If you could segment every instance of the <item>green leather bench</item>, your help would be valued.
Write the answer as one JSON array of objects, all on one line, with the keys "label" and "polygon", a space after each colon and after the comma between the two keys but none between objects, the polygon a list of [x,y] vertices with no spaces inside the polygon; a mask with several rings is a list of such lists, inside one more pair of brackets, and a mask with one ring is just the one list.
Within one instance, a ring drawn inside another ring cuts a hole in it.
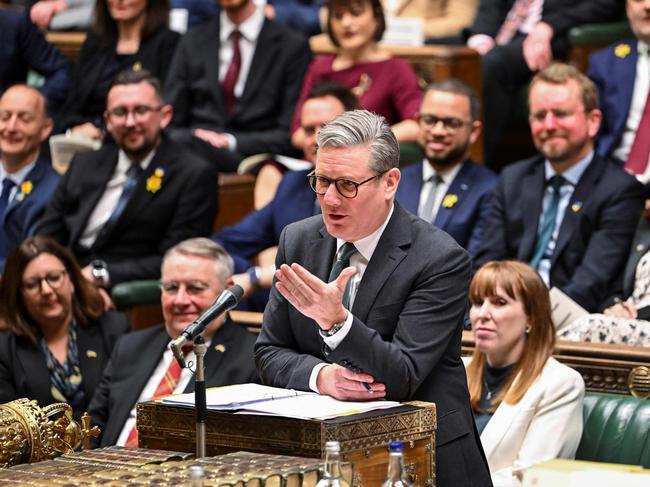
[{"label": "green leather bench", "polygon": [[582,460],[633,465],[640,465],[646,468],[650,468],[650,401],[637,397],[587,392],[584,401],[584,429],[581,441],[576,454],[576,460]]}]

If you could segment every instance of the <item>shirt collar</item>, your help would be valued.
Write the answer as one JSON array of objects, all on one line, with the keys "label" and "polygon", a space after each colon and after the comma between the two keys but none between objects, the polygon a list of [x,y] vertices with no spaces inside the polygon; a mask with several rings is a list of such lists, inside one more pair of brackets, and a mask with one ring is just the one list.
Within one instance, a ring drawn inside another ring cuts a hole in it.
[{"label": "shirt collar", "polygon": [[434,170],[431,164],[425,159],[422,166],[423,180],[424,183],[428,182],[431,177],[437,173],[442,179],[444,184],[445,184],[449,187],[460,170],[462,163],[455,164],[453,167],[447,169],[447,170],[438,172]]},{"label": "shirt collar", "polygon": [[650,48],[650,46],[643,41],[642,40],[638,40],[637,45],[637,51],[639,56],[647,56],[649,52]]},{"label": "shirt collar", "polygon": [[[131,160],[125,152],[121,148],[118,153],[118,168],[121,172],[125,173],[132,164]],[[144,172],[148,167],[156,152],[154,148],[139,164]]]},{"label": "shirt collar", "polygon": [[[356,241],[352,242],[355,246],[357,250],[367,262],[369,262],[378,244],[379,240],[389,221],[394,211],[394,204],[393,204],[383,224],[375,231],[369,235]],[[337,238],[337,254],[340,249],[347,241]]]},{"label": "shirt collar", "polygon": [[[564,178],[574,186],[576,186],[585,171],[593,159],[594,151],[592,150],[582,159],[561,174]],[[545,180],[549,180],[553,176],[557,174],[548,160],[545,160]]]},{"label": "shirt collar", "polygon": [[241,36],[248,41],[253,43],[256,42],[262,28],[265,18],[262,8],[256,8],[254,13],[238,26],[235,25],[227,16],[223,9],[220,15],[220,40],[222,44],[228,41],[232,32],[236,29],[240,31]]},{"label": "shirt collar", "polygon": [[13,173],[6,173],[2,164],[0,164],[0,182],[6,178],[10,179],[14,182],[16,186],[19,186],[32,169],[36,166],[36,159],[19,170]]}]

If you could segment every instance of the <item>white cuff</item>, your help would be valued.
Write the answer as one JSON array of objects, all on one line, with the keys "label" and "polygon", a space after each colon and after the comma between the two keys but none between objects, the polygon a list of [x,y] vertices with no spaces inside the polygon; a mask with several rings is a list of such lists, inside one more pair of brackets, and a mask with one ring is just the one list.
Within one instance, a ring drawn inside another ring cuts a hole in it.
[{"label": "white cuff", "polygon": [[309,381],[309,386],[311,390],[317,393],[321,393],[320,392],[317,387],[317,378],[319,373],[322,368],[328,365],[330,365],[324,362],[316,365],[312,370]]},{"label": "white cuff", "polygon": [[323,337],[324,343],[332,350],[336,349],[350,331],[353,321],[353,315],[348,311],[343,327],[337,332],[332,336]]}]

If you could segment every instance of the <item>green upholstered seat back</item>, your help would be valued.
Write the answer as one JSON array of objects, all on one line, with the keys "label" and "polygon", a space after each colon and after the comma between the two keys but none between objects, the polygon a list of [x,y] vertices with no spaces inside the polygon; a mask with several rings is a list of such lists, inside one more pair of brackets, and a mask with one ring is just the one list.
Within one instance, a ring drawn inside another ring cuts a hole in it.
[{"label": "green upholstered seat back", "polygon": [[624,464],[641,465],[646,468],[650,468],[650,400],[628,396],[593,393],[588,392],[585,396],[584,405],[584,429],[582,438],[575,459]]}]

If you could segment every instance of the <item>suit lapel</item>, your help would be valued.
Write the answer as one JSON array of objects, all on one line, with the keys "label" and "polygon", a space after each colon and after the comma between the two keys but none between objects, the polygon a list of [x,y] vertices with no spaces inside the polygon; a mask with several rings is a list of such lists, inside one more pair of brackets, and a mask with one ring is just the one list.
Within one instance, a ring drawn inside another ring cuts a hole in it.
[{"label": "suit lapel", "polygon": [[274,54],[276,50],[276,34],[268,20],[264,20],[264,22],[258,38],[248,74],[245,84],[240,103],[235,103],[233,112],[236,116],[239,107],[243,107],[248,106],[247,102],[248,98],[254,95],[257,97],[258,85],[265,81],[265,75],[269,70],[269,65],[274,62],[276,57]]},{"label": "suit lapel", "polygon": [[522,187],[521,210],[523,230],[518,257],[521,260],[528,261],[532,256],[537,237],[539,218],[541,213],[545,187],[544,168],[543,162],[540,157],[534,164],[529,173],[522,179]]},{"label": "suit lapel", "polygon": [[112,145],[102,156],[84,161],[84,165],[88,167],[79,167],[77,182],[83,181],[83,188],[81,188],[79,199],[79,213],[77,217],[71,225],[71,242],[77,242],[85,229],[91,214],[105,190],[108,182],[112,177],[117,164],[118,154],[117,146]]},{"label": "suit lapel", "polygon": [[561,223],[551,263],[552,268],[559,256],[570,240],[578,224],[581,214],[581,210],[586,202],[593,194],[596,185],[604,169],[604,161],[594,155],[591,162],[580,179],[570,199]]},{"label": "suit lapel", "polygon": [[[324,223],[319,232],[319,236],[313,239],[310,243],[311,252],[310,257],[311,262],[306,262],[305,267],[311,270],[313,274],[324,282],[328,282],[329,275],[333,264],[334,257],[336,250],[336,238],[332,237],[327,231]],[[329,256],[329,258],[324,258],[321,256]]]},{"label": "suit lapel", "polygon": [[629,43],[632,51],[630,55],[618,60],[616,68],[616,78],[618,82],[618,86],[616,104],[619,108],[619,118],[615,121],[616,125],[613,132],[618,134],[622,133],[631,105],[634,88],[634,84],[636,77],[636,69],[638,54],[636,40]]},{"label": "suit lapel", "polygon": [[507,437],[510,430],[522,408],[524,402],[522,398],[517,404],[511,405],[502,401],[496,410],[480,436],[481,441],[487,458],[494,456],[499,449],[500,443]]},{"label": "suit lapel", "polygon": [[406,209],[414,214],[418,215],[418,210],[420,194],[422,190],[422,168],[425,161],[421,161],[415,164],[412,170],[410,167],[409,170],[402,173],[404,180],[399,184],[402,186],[402,190],[398,191],[400,204]]},{"label": "suit lapel", "polygon": [[447,208],[441,203],[435,219],[433,223],[438,228],[445,230],[452,215],[457,212],[459,207],[463,205],[466,196],[469,192],[471,181],[468,177],[468,173],[471,168],[468,162],[464,162],[463,165],[452,182],[445,196],[442,201],[444,202],[448,194],[457,196],[457,202]]},{"label": "suit lapel", "polygon": [[20,207],[25,202],[27,198],[34,199],[38,193],[36,192],[39,190],[38,185],[43,176],[45,169],[43,163],[39,158],[30,172],[23,178],[23,183],[27,182],[31,182],[33,186],[30,190],[29,194],[26,193],[21,195],[21,186],[18,187],[16,194],[8,206],[5,212],[3,222],[8,219],[9,216],[15,209]]},{"label": "suit lapel", "polygon": [[33,397],[29,397],[38,401],[40,405],[48,404],[54,401],[51,392],[51,387],[50,374],[44,355],[41,351],[38,343],[34,345],[26,339],[22,337],[17,337],[16,341],[17,355],[23,369],[30,377],[28,382],[32,390]]},{"label": "suit lapel", "polygon": [[101,357],[105,352],[103,339],[99,325],[93,323],[85,327],[81,326],[77,326],[77,347],[85,394],[87,399],[91,400],[94,390],[93,385],[99,384],[103,371],[103,365],[108,362],[108,357]]},{"label": "suit lapel", "polygon": [[367,317],[380,291],[384,286],[396,268],[405,257],[406,253],[402,247],[411,245],[411,227],[408,215],[399,205],[395,203],[394,212],[382,235],[365,271],[364,275],[359,285],[352,310],[353,314],[363,322]]},{"label": "suit lapel", "polygon": [[[228,383],[228,377],[225,377],[220,371],[222,367],[222,363],[228,352],[232,351],[231,348],[235,346],[233,329],[236,325],[226,318],[227,321],[216,331],[212,338],[211,343],[206,352],[205,361],[205,370],[206,386],[209,387]],[[190,380],[184,392],[190,392],[194,390],[194,380]]]},{"label": "suit lapel", "polygon": [[[203,45],[207,48],[200,50],[203,52],[197,54],[203,57],[204,61],[200,65],[205,67],[205,72],[207,79],[207,86],[212,87],[214,91],[212,93],[215,103],[220,109],[220,113],[227,113],[224,99],[221,92],[221,84],[219,78],[219,53],[221,45],[220,34],[220,21],[218,15],[212,21],[213,25],[211,29],[206,30],[207,34],[203,40]],[[213,45],[216,49],[212,49]]]}]

